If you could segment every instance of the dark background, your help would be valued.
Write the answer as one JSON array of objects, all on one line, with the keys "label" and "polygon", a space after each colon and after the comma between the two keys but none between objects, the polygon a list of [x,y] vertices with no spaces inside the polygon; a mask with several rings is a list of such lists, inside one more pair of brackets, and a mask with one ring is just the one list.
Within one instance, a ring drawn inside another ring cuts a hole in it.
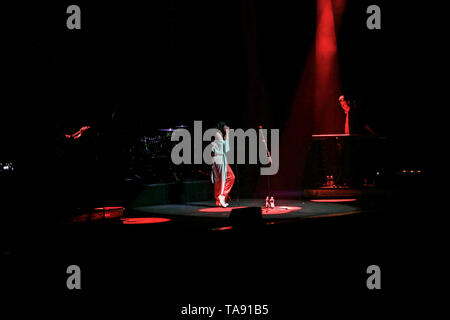
[{"label": "dark background", "polygon": [[[38,144],[46,145],[46,139],[38,138],[51,132],[48,125],[53,118],[63,131],[88,123],[98,127],[108,121],[115,109],[119,111],[121,129],[144,134],[150,128],[162,128],[182,124],[192,125],[194,119],[213,124],[219,119],[228,120],[232,127],[252,127],[255,109],[262,114],[261,122],[267,127],[284,128],[310,47],[313,43],[315,28],[315,1],[272,2],[268,1],[242,1],[214,2],[153,1],[147,4],[111,2],[79,2],[82,13],[82,31],[68,30],[66,24],[68,1],[52,5],[23,4],[5,7],[2,23],[5,27],[3,70],[4,81],[2,98],[1,137],[4,157],[9,158],[26,150],[27,158],[39,162],[43,155]],[[368,1],[348,1],[338,39],[340,66],[343,90],[352,94],[369,113],[371,125],[379,135],[388,135],[395,144],[393,158],[420,163],[428,157],[429,140],[424,137],[438,138],[445,99],[447,62],[445,13],[448,5],[438,4],[433,6],[396,4],[380,1],[376,3],[382,7],[382,30],[370,31],[365,26]],[[262,91],[253,90],[255,68]]]},{"label": "dark background", "polygon": [[[5,6],[2,23],[5,27],[3,70],[4,82],[2,100],[1,134],[2,158],[16,159],[30,180],[40,180],[51,171],[55,122],[58,137],[87,124],[100,131],[106,131],[114,111],[118,115],[116,123],[121,131],[132,136],[144,135],[153,129],[193,124],[193,120],[204,120],[205,126],[212,126],[220,119],[227,120],[233,128],[247,128],[262,124],[266,127],[284,129],[292,107],[296,90],[314,40],[316,17],[316,1],[277,1],[242,1],[214,2],[154,1],[146,4],[113,2],[77,2],[82,12],[82,30],[67,30],[66,25],[68,1],[52,5],[27,3]],[[338,50],[343,91],[351,94],[368,113],[371,125],[378,135],[388,136],[392,144],[389,155],[396,167],[425,167],[427,160],[437,153],[434,142],[443,137],[448,64],[446,46],[446,5],[423,6],[380,1],[376,3],[382,8],[382,30],[369,30],[365,27],[369,1],[348,1],[338,37]]]},{"label": "dark background", "polygon": [[[24,211],[24,218],[34,214],[27,209],[38,206],[54,210],[54,161],[55,121],[57,134],[75,130],[87,123],[100,130],[107,127],[113,110],[120,110],[120,129],[132,135],[146,134],[149,130],[203,120],[212,125],[220,118],[229,121],[232,127],[253,127],[254,110],[260,110],[263,123],[269,127],[283,129],[311,46],[314,42],[316,1],[195,1],[114,2],[75,2],[81,7],[82,31],[66,30],[66,7],[74,2],[62,1],[51,5],[23,3],[5,6],[1,17],[3,40],[2,75],[5,81],[2,86],[0,125],[1,158],[16,160],[20,170],[20,181],[18,189],[27,201],[17,203]],[[380,134],[388,136],[392,144],[389,156],[398,167],[419,167],[434,173],[445,171],[445,139],[448,77],[447,24],[448,4],[418,5],[388,1],[349,1],[338,40],[340,66],[343,89],[352,93],[369,112],[372,127]],[[366,29],[366,7],[377,3],[382,9],[382,29],[373,31]],[[181,264],[190,258],[185,252],[177,261]],[[231,258],[226,264],[230,269],[236,267]],[[249,52],[256,53],[257,59],[249,59]],[[112,264],[101,262],[105,269]],[[109,239],[118,236],[112,232]],[[369,254],[363,263],[369,263]],[[255,86],[255,69],[258,81]],[[217,252],[217,262],[222,259]],[[72,258],[67,254],[65,262]]]},{"label": "dark background", "polygon": [[[6,82],[3,99],[8,102],[2,121],[2,139],[26,132],[10,119],[17,119],[36,128],[40,127],[29,120],[37,116],[36,120],[53,118],[65,127],[78,127],[81,120],[96,122],[106,121],[118,104],[125,125],[133,128],[162,127],[180,123],[191,124],[193,120],[215,121],[221,117],[228,118],[234,127],[250,127],[251,117],[247,114],[251,100],[248,49],[252,44],[257,54],[256,63],[264,89],[264,102],[259,106],[267,108],[265,122],[274,128],[282,128],[314,37],[315,27],[315,1],[280,2],[258,1],[235,1],[211,3],[207,1],[197,1],[189,4],[182,1],[155,1],[146,5],[103,2],[91,3],[79,1],[82,12],[82,31],[66,29],[66,2],[53,5],[24,5],[5,10],[6,40],[4,65]],[[448,68],[445,47],[445,4],[429,7],[378,2],[382,9],[382,30],[371,31],[365,28],[367,1],[348,1],[338,41],[343,89],[357,98],[358,102],[369,110],[371,121],[377,132],[396,138],[406,147],[414,140],[414,147],[423,148],[424,123],[435,121],[442,107],[441,97],[445,88],[445,78],[438,77]],[[255,40],[250,45],[245,34],[249,24],[254,28]],[[250,11],[255,15],[251,20],[245,15]]]}]

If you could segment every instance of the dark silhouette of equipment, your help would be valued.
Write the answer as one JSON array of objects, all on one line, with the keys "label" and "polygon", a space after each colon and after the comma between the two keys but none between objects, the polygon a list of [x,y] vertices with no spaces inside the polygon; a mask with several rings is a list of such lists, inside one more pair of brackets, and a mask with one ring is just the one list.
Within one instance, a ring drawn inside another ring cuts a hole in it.
[{"label": "dark silhouette of equipment", "polygon": [[238,228],[253,228],[258,227],[262,225],[262,211],[261,207],[248,207],[244,208],[237,208],[232,210],[230,214],[230,221],[233,227]]}]

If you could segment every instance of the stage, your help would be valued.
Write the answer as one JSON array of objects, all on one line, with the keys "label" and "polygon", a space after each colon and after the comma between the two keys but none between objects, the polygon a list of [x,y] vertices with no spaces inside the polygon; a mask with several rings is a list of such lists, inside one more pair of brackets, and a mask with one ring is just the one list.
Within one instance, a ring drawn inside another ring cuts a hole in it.
[{"label": "stage", "polygon": [[[306,201],[298,200],[280,200],[276,202],[276,207],[272,209],[266,209],[264,199],[242,199],[238,201],[236,199],[233,204],[226,208],[219,207],[215,205],[215,201],[206,201],[192,202],[184,204],[172,204],[148,206],[144,206],[135,208],[128,214],[134,217],[127,217],[120,219],[124,223],[145,223],[149,221],[159,222],[174,221],[181,218],[184,220],[189,219],[193,222],[196,219],[205,219],[228,220],[233,209],[252,207],[262,207],[263,222],[267,222],[284,220],[314,218],[321,218],[355,214],[360,212],[360,209],[355,205],[356,199],[326,199]],[[164,218],[168,220],[145,220],[150,217],[159,218]]]}]

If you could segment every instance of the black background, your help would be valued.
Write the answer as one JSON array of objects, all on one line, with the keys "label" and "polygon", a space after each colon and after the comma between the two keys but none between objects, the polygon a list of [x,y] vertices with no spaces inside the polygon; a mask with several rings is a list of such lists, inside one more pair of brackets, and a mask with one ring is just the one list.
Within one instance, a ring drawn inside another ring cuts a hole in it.
[{"label": "black background", "polygon": [[[3,112],[1,142],[12,153],[21,151],[23,147],[13,143],[11,138],[31,139],[38,132],[42,134],[47,120],[54,119],[65,128],[77,127],[83,121],[98,124],[107,120],[118,105],[125,128],[144,130],[182,124],[191,125],[193,120],[216,121],[219,110],[235,128],[252,126],[249,110],[250,80],[243,22],[243,4],[238,1],[210,3],[204,0],[189,4],[179,1],[155,1],[149,4],[100,3],[78,3],[82,8],[82,31],[66,29],[67,3],[40,5],[23,4],[4,9],[5,41]],[[343,89],[356,97],[359,103],[368,109],[373,127],[380,135],[387,135],[397,142],[397,155],[407,159],[427,157],[426,149],[428,145],[427,134],[439,136],[441,113],[445,99],[447,62],[445,13],[446,5],[429,6],[378,2],[383,11],[382,30],[371,31],[365,28],[367,1],[348,1],[338,39],[340,66]],[[308,53],[314,39],[315,21],[315,1],[280,2],[259,1],[250,5],[255,13],[257,62],[264,88],[265,120],[268,127],[283,128]]]},{"label": "black background", "polygon": [[[193,120],[216,121],[218,112],[224,114],[234,127],[250,127],[249,76],[245,37],[243,32],[242,3],[238,1],[170,1],[132,2],[96,2],[78,1],[82,11],[82,29],[78,31],[66,29],[66,8],[73,2],[61,2],[57,4],[18,4],[2,9],[3,53],[2,64],[3,84],[0,122],[1,158],[14,158],[25,169],[23,175],[32,191],[29,200],[51,204],[52,187],[47,185],[52,176],[54,124],[71,130],[86,121],[100,126],[119,104],[124,128],[142,133],[151,128],[158,128],[181,124],[191,124]],[[408,166],[419,166],[431,170],[445,168],[434,162],[445,147],[445,111],[447,107],[448,55],[446,50],[448,5],[441,3],[426,6],[388,1],[348,1],[338,42],[343,89],[352,93],[368,108],[375,130],[390,137],[394,143],[392,160]],[[310,47],[314,39],[315,21],[315,1],[256,1],[248,3],[255,9],[258,63],[264,83],[266,108],[265,119],[272,127],[283,127]],[[125,270],[136,270],[130,282],[119,281],[125,289],[111,285],[117,271],[114,258],[84,260],[90,279],[97,279],[115,292],[113,300],[132,291],[146,292],[152,281],[147,278],[148,269],[139,268],[138,251],[127,256],[133,266]],[[231,247],[243,251],[223,264],[219,254],[210,258],[221,266],[220,271],[236,270],[242,260],[248,263],[250,257],[242,253],[261,245],[247,240],[242,248],[239,239],[234,239]],[[365,27],[366,15],[365,10],[369,4],[378,4],[382,10],[382,30],[370,31]],[[391,275],[408,263],[398,265],[397,249],[382,253],[375,240],[371,244],[372,252],[391,267]],[[330,270],[319,255],[320,268],[307,270],[313,274],[326,275],[341,267],[340,262],[352,257],[337,254],[330,262]],[[57,272],[55,283],[66,278],[60,270],[72,257],[68,252],[56,265],[48,261],[46,274],[49,278]],[[271,259],[270,270],[277,274],[293,271],[295,264],[287,265],[291,251],[279,253],[283,264],[278,265]],[[176,256],[174,264],[181,265],[190,260],[187,246],[166,248]],[[215,273],[209,270],[202,281],[203,298],[208,296],[209,285],[216,287]],[[179,292],[178,301],[184,301],[191,290],[182,291],[175,284],[162,295],[169,300],[172,290]],[[188,276],[176,276],[178,283],[193,288],[197,283]],[[155,248],[176,238],[153,239]],[[364,244],[354,244],[352,252],[364,252]],[[104,294],[106,290],[90,290],[91,296]],[[275,242],[269,242],[268,249],[279,250]],[[279,297],[286,293],[272,291],[270,297]],[[421,268],[433,263],[419,259]],[[113,242],[117,234],[105,232]],[[356,265],[365,265],[369,258],[365,258]],[[51,258],[59,254],[59,249],[50,253]],[[278,284],[272,287],[281,290]]]}]

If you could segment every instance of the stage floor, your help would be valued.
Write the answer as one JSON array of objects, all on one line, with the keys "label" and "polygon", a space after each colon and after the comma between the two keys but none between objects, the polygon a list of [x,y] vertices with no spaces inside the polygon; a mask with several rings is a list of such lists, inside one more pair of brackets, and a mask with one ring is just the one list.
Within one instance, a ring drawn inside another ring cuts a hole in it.
[{"label": "stage floor", "polygon": [[345,204],[336,199],[325,202],[320,202],[296,200],[277,200],[275,209],[265,209],[265,200],[261,199],[242,199],[232,203],[226,208],[217,207],[214,201],[207,201],[195,202],[184,204],[175,204],[147,206],[133,208],[133,211],[142,216],[165,217],[169,218],[186,217],[224,219],[228,219],[232,209],[247,207],[262,207],[263,217],[266,220],[313,218],[347,215],[361,212],[352,198]]}]

